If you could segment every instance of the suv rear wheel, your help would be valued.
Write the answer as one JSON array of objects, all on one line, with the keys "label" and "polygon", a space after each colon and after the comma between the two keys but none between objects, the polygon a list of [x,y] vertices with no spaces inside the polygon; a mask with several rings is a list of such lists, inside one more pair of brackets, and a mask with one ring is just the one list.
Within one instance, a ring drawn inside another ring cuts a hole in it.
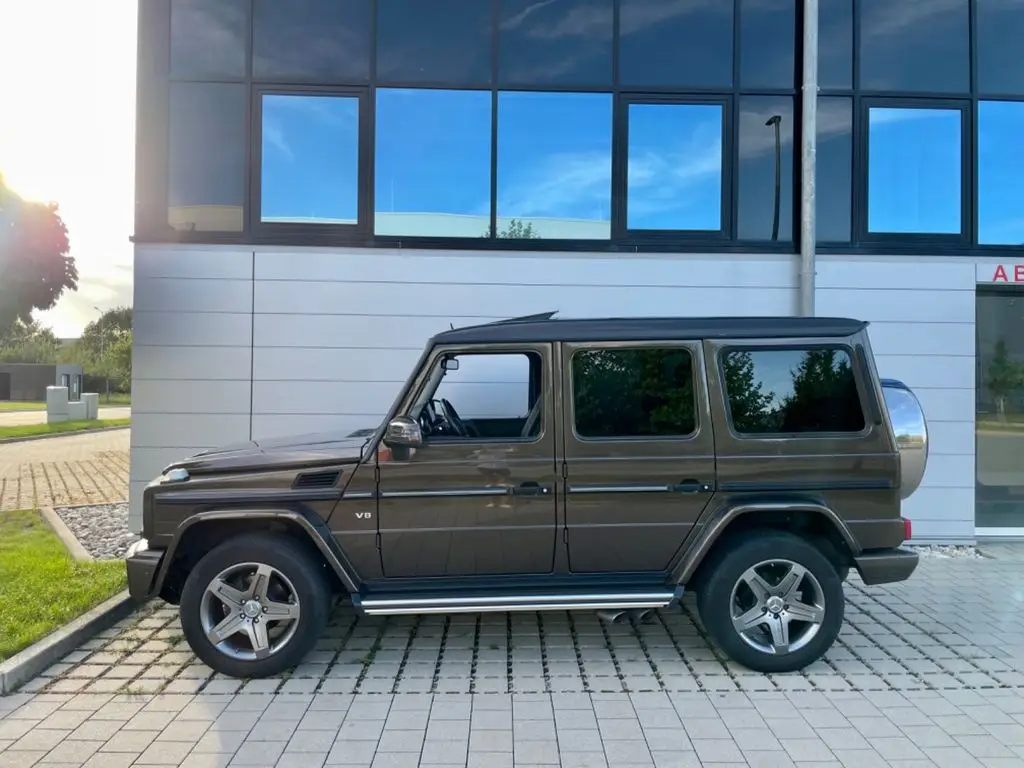
[{"label": "suv rear wheel", "polygon": [[205,555],[192,570],[185,582],[180,603],[182,630],[191,648],[202,661],[216,671],[229,676],[255,678],[277,674],[297,664],[311,649],[322,632],[329,616],[330,594],[321,565],[296,543],[280,537],[271,538],[262,534],[250,534],[221,544]]},{"label": "suv rear wheel", "polygon": [[770,673],[790,672],[801,669],[820,658],[834,644],[844,617],[844,597],[841,579],[835,568],[817,547],[796,535],[774,530],[748,531],[724,544],[708,564],[697,599],[701,618],[712,637],[731,658],[755,671]]}]

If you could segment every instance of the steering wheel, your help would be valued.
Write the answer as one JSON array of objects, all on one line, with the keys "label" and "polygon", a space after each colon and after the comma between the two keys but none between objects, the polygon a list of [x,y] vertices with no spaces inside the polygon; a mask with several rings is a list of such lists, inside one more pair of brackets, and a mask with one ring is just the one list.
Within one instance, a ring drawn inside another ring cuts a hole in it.
[{"label": "steering wheel", "polygon": [[463,437],[479,437],[476,429],[469,426],[463,421],[449,400],[442,398],[440,402],[446,413],[447,418],[459,435]]}]

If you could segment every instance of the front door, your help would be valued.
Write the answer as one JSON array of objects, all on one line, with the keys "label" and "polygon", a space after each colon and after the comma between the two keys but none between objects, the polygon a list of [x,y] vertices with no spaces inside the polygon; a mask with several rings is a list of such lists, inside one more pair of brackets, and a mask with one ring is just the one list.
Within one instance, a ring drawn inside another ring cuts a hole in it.
[{"label": "front door", "polygon": [[666,570],[712,496],[715,479],[714,442],[700,342],[646,342],[622,344],[564,344],[562,356],[566,395],[562,432],[565,444],[565,525],[570,569],[577,573],[628,572],[654,572]]},{"label": "front door", "polygon": [[0,373],[0,401],[9,401],[11,398],[12,387],[11,386],[11,373]]},{"label": "front door", "polygon": [[551,344],[503,346],[483,354],[451,348],[438,350],[428,363],[428,375],[400,414],[418,419],[424,434],[424,444],[405,455],[399,449],[379,451],[378,517],[383,573],[388,578],[538,574],[552,572],[556,537],[556,424],[553,414]]}]

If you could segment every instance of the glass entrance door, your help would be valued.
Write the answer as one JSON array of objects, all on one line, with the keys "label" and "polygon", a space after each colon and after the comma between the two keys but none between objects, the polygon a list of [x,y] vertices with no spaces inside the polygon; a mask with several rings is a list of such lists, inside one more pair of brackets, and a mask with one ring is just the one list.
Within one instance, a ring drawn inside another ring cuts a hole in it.
[{"label": "glass entrance door", "polygon": [[1013,287],[986,287],[978,289],[976,323],[976,531],[978,536],[1024,536],[1024,290]]}]

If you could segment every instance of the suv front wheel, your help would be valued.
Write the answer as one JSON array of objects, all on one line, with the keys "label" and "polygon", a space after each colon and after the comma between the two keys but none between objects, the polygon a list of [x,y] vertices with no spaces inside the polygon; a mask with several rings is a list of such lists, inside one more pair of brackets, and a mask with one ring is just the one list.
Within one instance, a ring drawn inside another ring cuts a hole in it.
[{"label": "suv front wheel", "polygon": [[844,617],[844,597],[841,579],[835,568],[817,547],[796,535],[779,531],[761,530],[747,532],[723,544],[706,565],[707,572],[697,596],[698,608],[703,622],[715,641],[734,660],[755,671],[777,673],[799,670],[819,659],[834,644]]},{"label": "suv front wheel", "polygon": [[182,631],[195,654],[213,670],[232,677],[255,678],[277,674],[297,664],[310,651],[325,627],[330,609],[330,593],[320,564],[297,544],[280,536],[272,538],[262,534],[249,534],[221,544],[205,555],[192,570],[184,584],[180,604]]}]

